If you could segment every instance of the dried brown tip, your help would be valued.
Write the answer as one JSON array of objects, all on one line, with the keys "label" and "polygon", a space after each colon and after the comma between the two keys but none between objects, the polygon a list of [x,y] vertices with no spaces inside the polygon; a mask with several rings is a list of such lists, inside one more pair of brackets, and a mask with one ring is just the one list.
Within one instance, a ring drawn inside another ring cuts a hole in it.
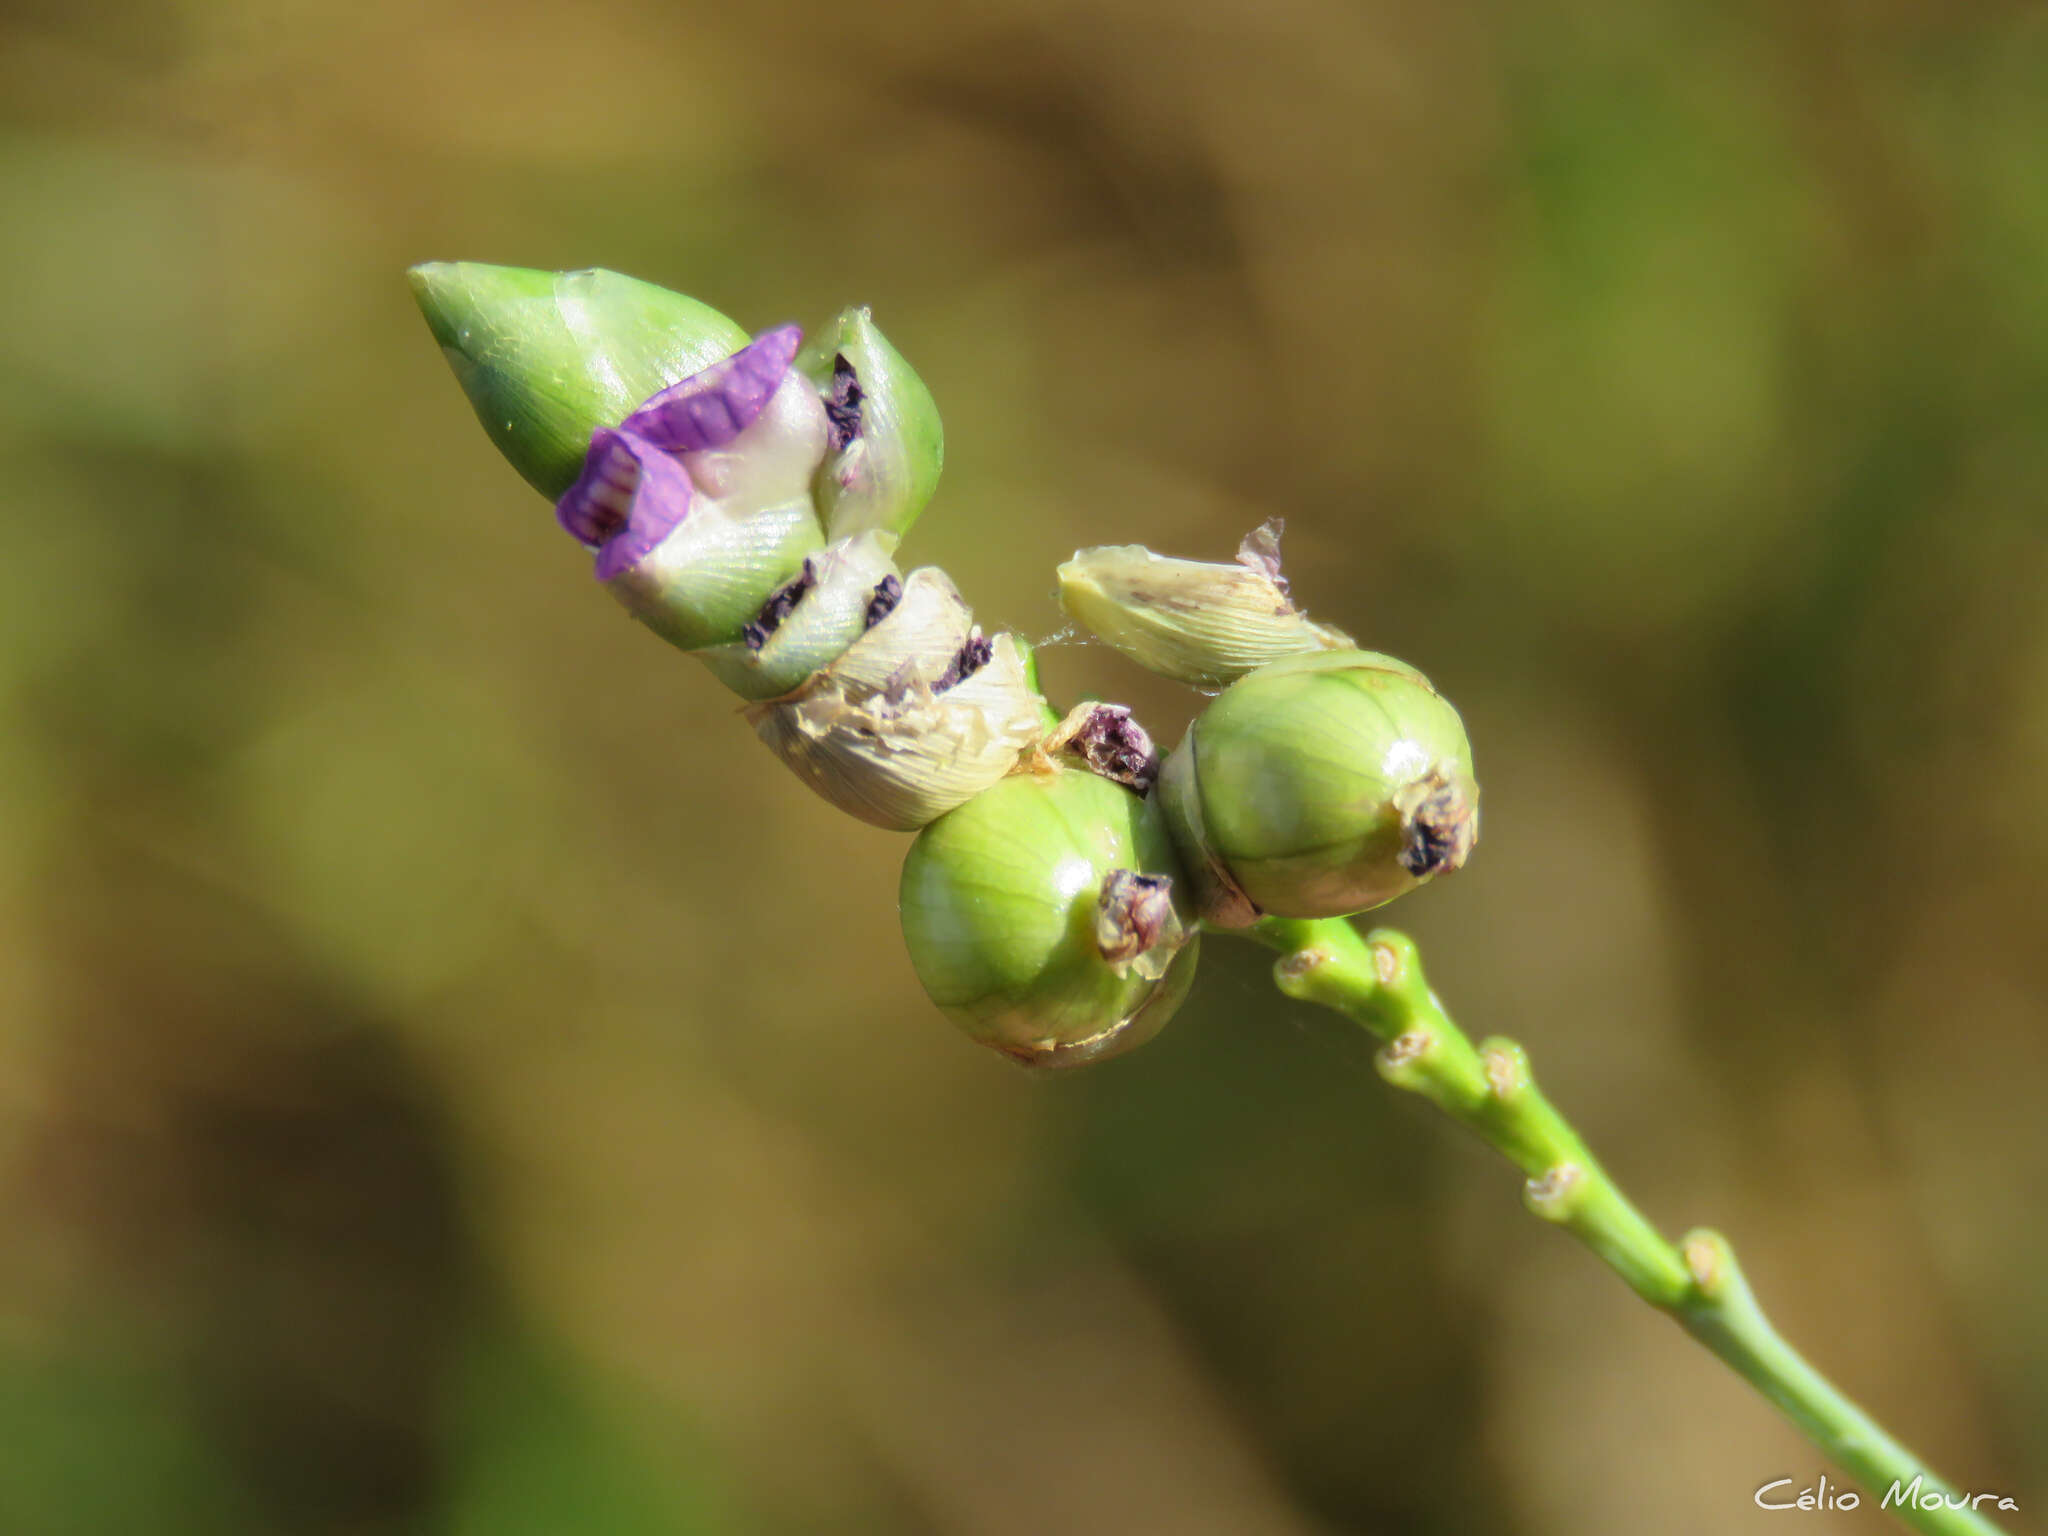
[{"label": "dried brown tip", "polygon": [[1083,704],[1072,709],[1047,739],[1042,749],[1045,754],[1067,754],[1079,758],[1088,770],[1143,795],[1149,792],[1159,776],[1161,757],[1150,736],[1126,706],[1111,704]]},{"label": "dried brown tip", "polygon": [[1103,960],[1120,973],[1134,966],[1146,975],[1145,959],[1154,958],[1158,973],[1163,973],[1165,960],[1154,957],[1162,948],[1169,959],[1183,938],[1183,929],[1173,904],[1171,876],[1140,874],[1127,869],[1116,869],[1104,878],[1098,899],[1095,938]]},{"label": "dried brown tip", "polygon": [[1401,868],[1420,880],[1462,868],[1476,843],[1479,827],[1476,788],[1463,778],[1447,778],[1437,771],[1410,785],[1402,794],[1403,844],[1397,857]]},{"label": "dried brown tip", "polygon": [[1267,576],[1278,589],[1281,597],[1291,599],[1291,589],[1282,572],[1280,540],[1285,528],[1285,520],[1277,517],[1266,520],[1244,537],[1240,544],[1236,558],[1241,565]]}]

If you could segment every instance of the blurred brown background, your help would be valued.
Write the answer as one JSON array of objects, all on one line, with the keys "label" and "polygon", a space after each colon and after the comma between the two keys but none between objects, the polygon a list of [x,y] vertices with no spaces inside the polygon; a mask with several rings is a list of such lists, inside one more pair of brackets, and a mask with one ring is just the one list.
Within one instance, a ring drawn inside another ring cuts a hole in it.
[{"label": "blurred brown background", "polygon": [[[9,0],[0,10],[0,712],[0,1534],[18,1536],[670,1533],[1715,1533],[1757,1525],[1756,1486],[1823,1464],[1756,1399],[1519,1202],[1510,1172],[1376,1079],[1361,1040],[1274,997],[1260,955],[1215,941],[1195,1000],[1155,1046],[1091,1073],[1037,1081],[959,1040],[917,992],[892,914],[901,840],[840,819],[773,766],[699,670],[630,628],[479,431],[411,306],[401,270],[425,257],[616,267],[699,294],[755,328],[865,299],[939,394],[953,449],[944,487],[905,554],[949,567],[990,625],[1052,635],[1051,568],[1079,543],[1130,541],[1220,559],[1259,517],[1287,514],[1297,589],[1315,613],[1424,666],[1464,709],[1487,788],[1487,838],[1469,871],[1395,908],[1473,1032],[1513,1032],[1628,1188],[1666,1228],[1724,1226],[1784,1329],[1957,1481],[2048,1510],[2048,602],[2048,10],[1928,0],[1441,6],[1302,0],[945,5]],[[1193,700],[1072,643],[1044,652],[1051,689],[1123,696],[1173,739]],[[1885,1530],[1869,1512],[1805,1516],[1800,1529]]]}]

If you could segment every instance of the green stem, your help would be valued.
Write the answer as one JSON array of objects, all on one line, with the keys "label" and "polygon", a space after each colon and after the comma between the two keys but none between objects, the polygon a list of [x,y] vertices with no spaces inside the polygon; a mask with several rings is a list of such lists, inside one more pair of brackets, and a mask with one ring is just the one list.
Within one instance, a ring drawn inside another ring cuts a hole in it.
[{"label": "green stem", "polygon": [[1677,1246],[1666,1240],[1628,1200],[1532,1079],[1524,1051],[1511,1040],[1490,1039],[1473,1046],[1426,983],[1413,941],[1389,929],[1362,936],[1347,921],[1266,918],[1244,933],[1280,953],[1274,972],[1277,987],[1288,996],[1332,1008],[1364,1026],[1382,1042],[1376,1065],[1394,1086],[1418,1093],[1500,1151],[1526,1175],[1524,1202],[1532,1212],[1575,1235],[1647,1302],[1665,1312],[1765,1396],[1824,1453],[1860,1485],[1864,1496],[1928,1536],[1997,1536],[1998,1529],[1957,1495],[1780,1337],[1760,1309],[1725,1240],[1711,1231],[1690,1232]]}]

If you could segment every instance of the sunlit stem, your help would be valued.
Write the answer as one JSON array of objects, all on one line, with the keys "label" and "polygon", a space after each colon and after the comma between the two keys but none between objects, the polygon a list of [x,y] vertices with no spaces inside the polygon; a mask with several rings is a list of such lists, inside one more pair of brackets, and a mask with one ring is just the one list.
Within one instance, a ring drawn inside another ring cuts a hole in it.
[{"label": "sunlit stem", "polygon": [[1501,1152],[1525,1174],[1524,1201],[1532,1213],[1569,1231],[1648,1303],[1667,1313],[1760,1392],[1862,1488],[1867,1502],[1876,1507],[1895,1488],[1916,1488],[1918,1500],[1884,1505],[1910,1528],[1937,1536],[1995,1536],[1998,1530],[1779,1337],[1760,1309],[1723,1237],[1699,1230],[1673,1245],[1634,1207],[1534,1082],[1522,1047],[1505,1039],[1470,1042],[1429,987],[1412,940],[1385,928],[1362,936],[1348,921],[1265,918],[1244,933],[1280,953],[1273,976],[1283,994],[1333,1009],[1360,1024],[1382,1042],[1376,1065],[1392,1085],[1419,1094]]}]

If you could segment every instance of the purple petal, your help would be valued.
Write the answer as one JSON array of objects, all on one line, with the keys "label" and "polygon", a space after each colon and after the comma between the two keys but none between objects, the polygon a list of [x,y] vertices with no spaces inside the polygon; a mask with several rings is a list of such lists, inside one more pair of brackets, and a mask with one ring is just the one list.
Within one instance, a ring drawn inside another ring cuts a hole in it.
[{"label": "purple petal", "polygon": [[558,522],[576,539],[599,550],[595,573],[605,581],[634,565],[668,536],[688,514],[692,493],[691,480],[681,464],[635,432],[599,428],[593,435],[582,474],[557,505]]},{"label": "purple petal", "polygon": [[656,393],[628,418],[623,426],[671,454],[719,448],[732,441],[759,417],[793,363],[803,334],[797,325],[787,325],[761,334],[735,354]]}]

